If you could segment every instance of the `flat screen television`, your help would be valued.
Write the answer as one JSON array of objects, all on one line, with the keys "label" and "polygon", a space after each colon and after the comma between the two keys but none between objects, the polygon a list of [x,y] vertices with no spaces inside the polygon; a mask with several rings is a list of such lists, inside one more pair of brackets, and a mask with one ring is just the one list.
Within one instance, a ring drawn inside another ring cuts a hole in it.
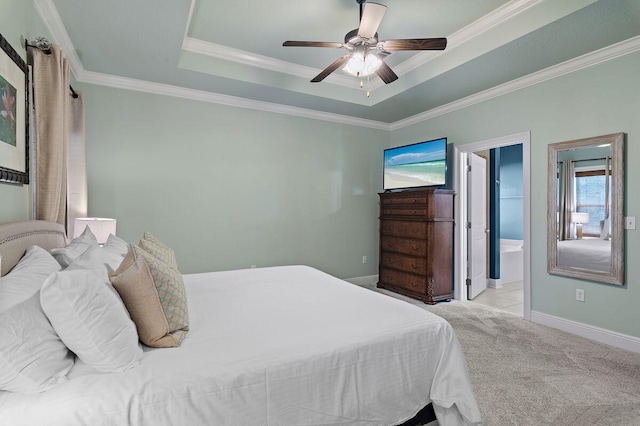
[{"label": "flat screen television", "polygon": [[447,137],[428,141],[388,149],[384,150],[384,171],[383,190],[404,189],[422,187],[441,187],[446,185],[447,155]]}]

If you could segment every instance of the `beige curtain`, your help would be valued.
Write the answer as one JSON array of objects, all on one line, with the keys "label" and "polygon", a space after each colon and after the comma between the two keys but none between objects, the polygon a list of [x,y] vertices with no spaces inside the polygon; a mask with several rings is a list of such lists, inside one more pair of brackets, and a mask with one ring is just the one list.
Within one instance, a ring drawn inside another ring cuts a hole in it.
[{"label": "beige curtain", "polygon": [[35,115],[36,159],[35,182],[35,218],[59,223],[66,226],[68,235],[73,235],[72,225],[75,217],[86,216],[87,210],[84,111],[84,104],[82,95],[75,99],[70,95],[69,82],[69,65],[59,46],[51,45],[51,55],[37,49],[32,49],[33,59],[33,96]]},{"label": "beige curtain", "polygon": [[570,160],[566,160],[562,162],[561,170],[560,195],[559,240],[568,240],[573,239],[573,228],[571,220],[571,215],[575,208],[574,184],[575,174],[574,162]]}]

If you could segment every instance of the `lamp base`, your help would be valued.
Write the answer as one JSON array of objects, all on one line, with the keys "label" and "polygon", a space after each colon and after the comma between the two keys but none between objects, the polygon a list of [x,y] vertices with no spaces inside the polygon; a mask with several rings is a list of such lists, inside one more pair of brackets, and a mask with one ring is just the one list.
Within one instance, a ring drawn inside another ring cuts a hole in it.
[{"label": "lamp base", "polygon": [[582,224],[576,224],[576,238],[578,239],[582,239],[583,235],[583,231]]}]

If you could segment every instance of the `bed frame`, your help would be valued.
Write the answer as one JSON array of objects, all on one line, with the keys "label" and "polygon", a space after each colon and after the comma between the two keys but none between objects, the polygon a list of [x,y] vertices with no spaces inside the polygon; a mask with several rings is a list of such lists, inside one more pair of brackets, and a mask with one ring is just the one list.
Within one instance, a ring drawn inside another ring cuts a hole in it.
[{"label": "bed frame", "polygon": [[17,263],[29,247],[37,245],[47,250],[55,248],[64,247],[67,241],[66,233],[63,225],[46,221],[36,220],[31,220],[4,224],[0,224],[0,276],[6,275]]}]

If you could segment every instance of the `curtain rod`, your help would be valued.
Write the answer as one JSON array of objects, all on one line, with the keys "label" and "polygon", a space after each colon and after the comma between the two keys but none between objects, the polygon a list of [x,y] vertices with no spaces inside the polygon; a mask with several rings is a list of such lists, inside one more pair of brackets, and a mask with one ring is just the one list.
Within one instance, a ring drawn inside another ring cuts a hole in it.
[{"label": "curtain rod", "polygon": [[[46,44],[36,45],[32,45],[27,42],[29,41],[25,39],[25,44],[26,48],[33,47],[31,48],[36,48],[40,50],[47,55],[51,55],[52,51],[48,46],[48,41]],[[69,88],[71,92],[71,95],[74,99],[79,97],[79,96],[76,91],[75,91],[71,85],[69,85]]]},{"label": "curtain rod", "polygon": [[[578,160],[569,160],[572,162],[578,162],[591,161],[602,160],[606,160],[606,157],[603,157],[599,158],[582,159]],[[558,162],[559,164],[565,161],[566,160],[558,160]],[[610,156],[609,158],[611,158]]]}]

